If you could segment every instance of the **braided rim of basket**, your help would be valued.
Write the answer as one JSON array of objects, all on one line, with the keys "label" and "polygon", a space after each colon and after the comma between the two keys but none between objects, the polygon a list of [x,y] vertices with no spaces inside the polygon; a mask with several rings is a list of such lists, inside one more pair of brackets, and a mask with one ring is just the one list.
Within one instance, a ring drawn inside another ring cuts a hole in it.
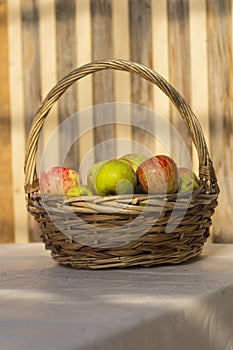
[{"label": "braided rim of basket", "polygon": [[50,91],[44,100],[34,116],[26,147],[25,161],[24,165],[25,179],[25,193],[29,196],[33,193],[39,191],[39,182],[36,167],[36,156],[40,133],[49,112],[55,103],[71,85],[80,79],[90,74],[100,71],[110,69],[121,71],[125,71],[137,75],[154,84],[164,92],[175,106],[186,124],[190,133],[193,142],[197,151],[199,163],[199,179],[204,193],[218,194],[219,190],[214,169],[208,150],[200,123],[188,104],[177,90],[161,76],[155,71],[148,67],[141,64],[120,59],[113,59],[111,60],[100,60],[91,62],[80,67],[72,71],[61,79]]}]

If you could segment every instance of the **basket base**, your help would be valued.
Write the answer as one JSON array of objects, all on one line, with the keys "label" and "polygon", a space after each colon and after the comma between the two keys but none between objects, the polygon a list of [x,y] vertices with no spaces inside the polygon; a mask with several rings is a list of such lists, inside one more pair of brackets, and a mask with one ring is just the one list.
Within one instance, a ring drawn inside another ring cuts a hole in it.
[{"label": "basket base", "polygon": [[74,242],[67,237],[63,233],[49,234],[46,230],[46,234],[42,234],[42,238],[45,244],[45,248],[51,251],[51,255],[54,260],[61,264],[70,266],[79,269],[92,269],[121,268],[137,266],[147,267],[165,264],[178,264],[184,262],[200,255],[209,233],[205,230],[205,235],[202,230],[195,233],[177,233],[161,234],[156,232],[155,234],[150,233],[143,236],[135,241],[122,246],[111,248],[101,248],[86,246],[82,244]]},{"label": "basket base", "polygon": [[203,248],[203,244],[199,247],[195,247],[195,249],[191,249],[182,254],[179,250],[175,253],[166,255],[160,253],[156,254],[147,254],[136,257],[112,257],[101,259],[96,259],[86,258],[80,259],[79,257],[69,256],[62,256],[55,254],[51,252],[52,259],[62,265],[69,266],[73,268],[80,269],[87,269],[94,270],[114,268],[144,267],[149,267],[168,264],[179,264],[193,259],[197,257],[201,254]]}]

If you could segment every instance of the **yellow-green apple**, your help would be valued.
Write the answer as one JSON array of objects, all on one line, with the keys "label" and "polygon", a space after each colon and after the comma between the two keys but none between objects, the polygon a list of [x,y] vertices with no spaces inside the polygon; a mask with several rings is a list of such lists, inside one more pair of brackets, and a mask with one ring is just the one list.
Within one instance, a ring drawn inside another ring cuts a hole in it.
[{"label": "yellow-green apple", "polygon": [[94,194],[92,190],[89,186],[85,185],[77,185],[69,189],[66,193],[67,196],[89,196]]},{"label": "yellow-green apple", "polygon": [[134,171],[136,171],[137,167],[144,161],[148,158],[148,157],[143,154],[137,153],[129,153],[124,155],[119,159],[126,162],[133,167]]},{"label": "yellow-green apple", "polygon": [[66,194],[68,190],[76,185],[79,185],[79,176],[77,172],[73,169],[68,168],[64,167],[56,166],[57,167],[52,167],[48,172],[44,171],[41,176],[40,179],[40,189],[41,193],[60,195]]},{"label": "yellow-green apple", "polygon": [[134,193],[134,189],[137,185],[137,181],[135,172],[131,166],[125,162],[118,160],[113,159],[105,162],[100,168],[97,173],[95,179],[95,186],[97,194],[101,196],[109,195],[113,194],[127,194]]},{"label": "yellow-green apple", "polygon": [[87,183],[90,188],[95,191],[95,178],[97,173],[100,168],[106,161],[107,160],[102,160],[104,161],[100,161],[94,164],[88,172],[87,175]]},{"label": "yellow-green apple", "polygon": [[179,167],[178,170],[180,182],[179,183],[179,191],[181,192],[185,192],[194,190],[198,188],[199,186],[199,181],[196,175],[190,168],[184,167]]},{"label": "yellow-green apple", "polygon": [[138,182],[142,192],[147,193],[155,194],[160,193],[173,193],[177,192],[179,185],[179,181],[178,170],[175,161],[170,157],[166,155],[156,155],[150,158],[149,158],[139,165],[136,172]]}]

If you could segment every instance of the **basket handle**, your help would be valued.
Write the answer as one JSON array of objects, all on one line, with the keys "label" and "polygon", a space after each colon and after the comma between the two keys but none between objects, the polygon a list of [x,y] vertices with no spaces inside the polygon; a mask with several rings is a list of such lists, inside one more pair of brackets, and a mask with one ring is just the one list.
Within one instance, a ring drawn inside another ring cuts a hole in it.
[{"label": "basket handle", "polygon": [[84,65],[72,71],[61,79],[50,91],[35,114],[27,141],[24,168],[25,176],[25,191],[27,195],[39,190],[39,183],[36,171],[36,155],[40,133],[46,118],[50,110],[54,104],[71,85],[78,80],[88,75],[102,70],[111,69],[132,73],[141,77],[154,84],[164,92],[175,106],[188,127],[191,137],[197,151],[199,162],[199,177],[206,193],[218,193],[218,187],[214,169],[209,154],[201,126],[197,118],[189,106],[179,92],[162,77],[156,72],[150,68],[140,64],[120,59],[115,59],[111,60],[99,60]]}]

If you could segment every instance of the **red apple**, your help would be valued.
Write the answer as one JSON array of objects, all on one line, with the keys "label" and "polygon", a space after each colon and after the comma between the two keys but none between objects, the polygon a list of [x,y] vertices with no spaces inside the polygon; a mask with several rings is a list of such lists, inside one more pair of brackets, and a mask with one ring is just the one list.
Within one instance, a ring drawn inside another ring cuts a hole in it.
[{"label": "red apple", "polygon": [[51,194],[61,195],[66,194],[67,191],[76,185],[79,185],[79,176],[77,172],[75,170],[68,168],[58,166],[52,168],[48,171],[47,172],[43,172],[40,179],[40,190],[42,193]]},{"label": "red apple", "polygon": [[142,192],[154,194],[159,193],[176,193],[178,189],[179,185],[179,181],[178,170],[176,164],[174,160],[168,156],[164,155],[156,155],[146,160],[140,164],[136,171],[137,179]]}]

